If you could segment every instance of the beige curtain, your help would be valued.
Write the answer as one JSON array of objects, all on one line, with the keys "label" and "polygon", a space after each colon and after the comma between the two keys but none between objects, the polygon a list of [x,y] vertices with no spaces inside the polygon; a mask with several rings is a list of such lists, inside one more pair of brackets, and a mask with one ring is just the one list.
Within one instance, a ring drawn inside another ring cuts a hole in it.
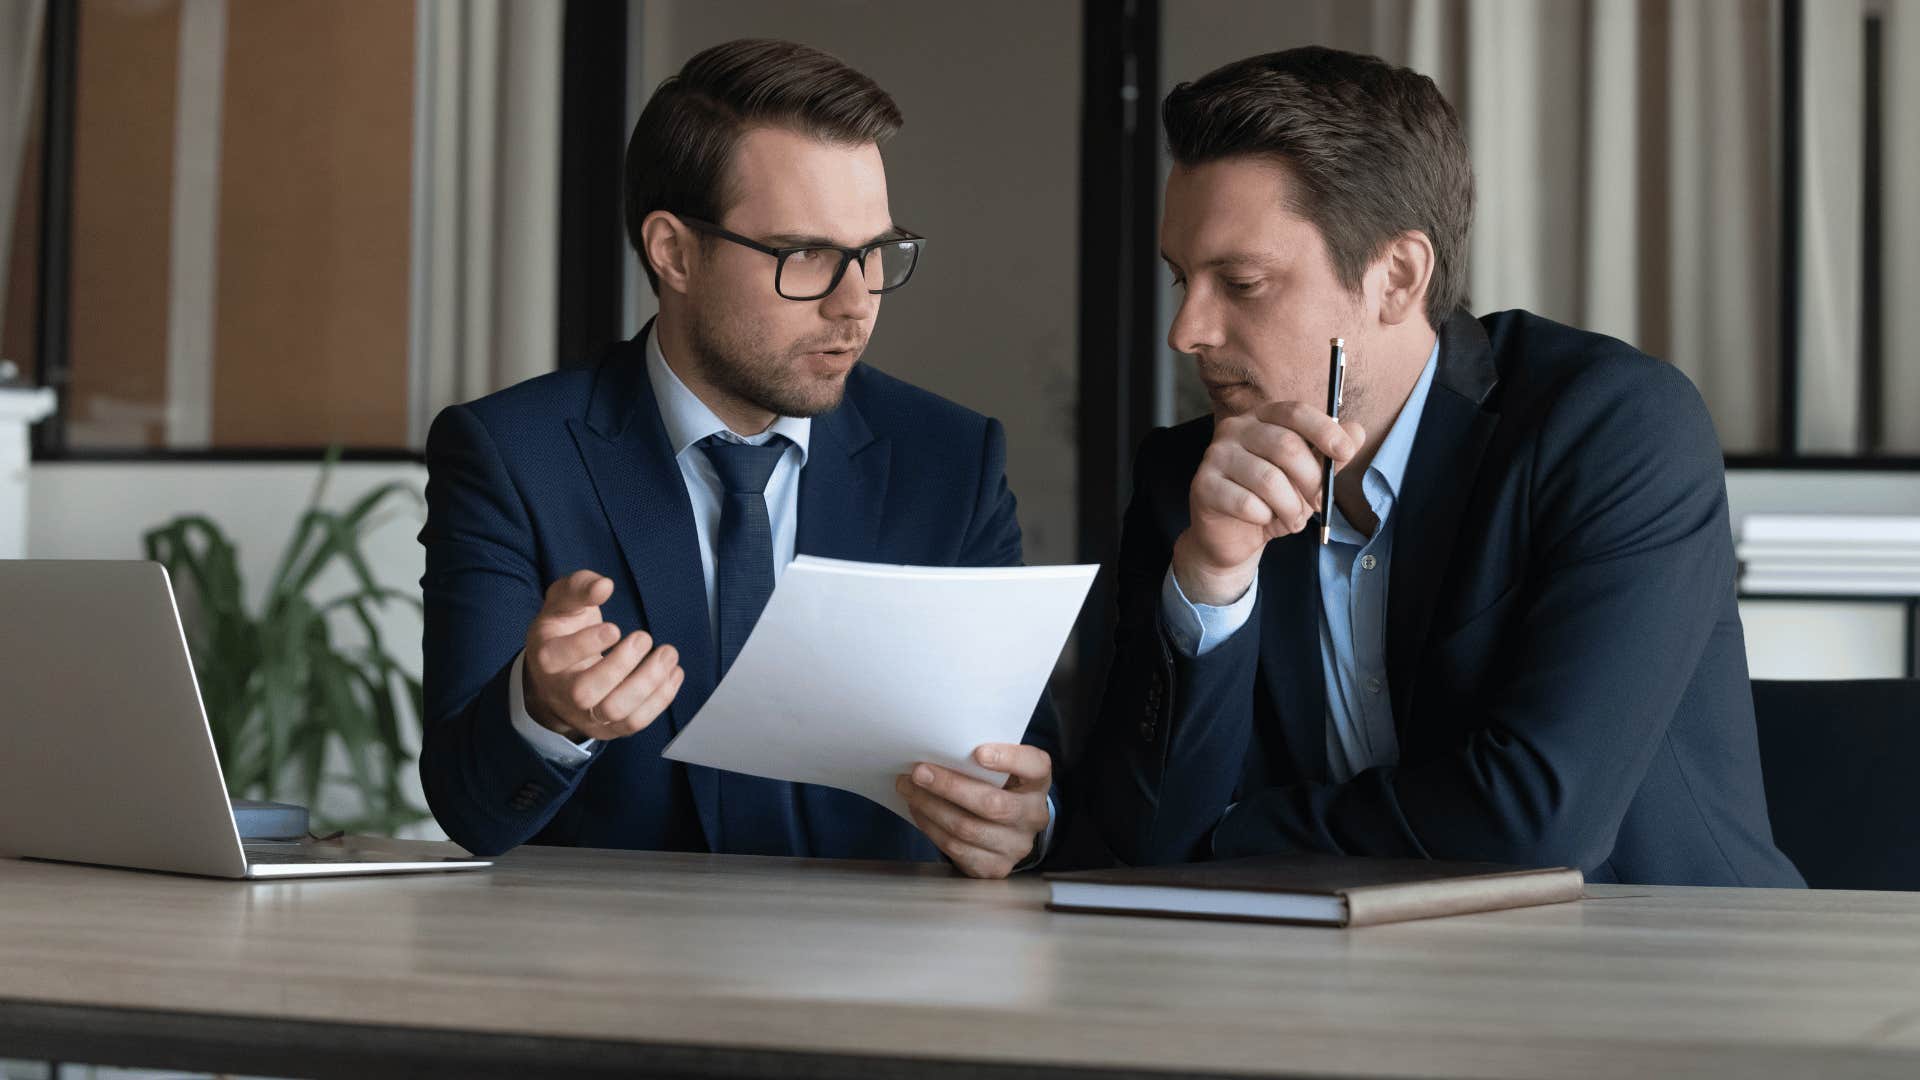
[{"label": "beige curtain", "polygon": [[[34,122],[33,109],[40,70],[41,36],[45,0],[10,0],[0,5],[0,322],[4,322],[8,285],[15,207],[29,127]],[[25,358],[7,358],[21,362]]]},{"label": "beige curtain", "polygon": [[[1773,450],[1777,371],[1779,73],[1776,0],[1415,0],[1409,20],[1438,27],[1412,36],[1422,48],[1404,59],[1432,74],[1462,111],[1480,190],[1470,268],[1473,303],[1479,312],[1518,307],[1624,339],[1686,370],[1710,404],[1724,446],[1731,452]],[[1465,32],[1446,34],[1449,19]]]},{"label": "beige curtain", "polygon": [[556,360],[561,36],[564,5],[543,0],[418,0],[420,56],[416,106],[411,439],[421,446],[432,418],[442,408],[554,369]]}]

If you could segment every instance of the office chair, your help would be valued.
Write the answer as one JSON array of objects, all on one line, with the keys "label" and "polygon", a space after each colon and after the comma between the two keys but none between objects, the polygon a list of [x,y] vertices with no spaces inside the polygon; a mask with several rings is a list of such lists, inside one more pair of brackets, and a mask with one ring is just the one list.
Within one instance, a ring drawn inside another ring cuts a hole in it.
[{"label": "office chair", "polygon": [[1754,681],[1752,685],[1766,798],[1775,841],[1814,888],[1920,891],[1920,678],[1847,681]]}]

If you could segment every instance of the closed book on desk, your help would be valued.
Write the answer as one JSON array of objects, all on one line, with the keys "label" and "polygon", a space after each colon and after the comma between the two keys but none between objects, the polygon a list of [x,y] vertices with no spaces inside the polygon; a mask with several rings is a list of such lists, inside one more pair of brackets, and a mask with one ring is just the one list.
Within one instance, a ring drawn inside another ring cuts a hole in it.
[{"label": "closed book on desk", "polygon": [[1083,871],[1048,875],[1052,910],[1295,923],[1352,927],[1580,900],[1585,885],[1581,871],[1571,868],[1527,868],[1497,864],[1319,855],[1275,855],[1171,866]]}]

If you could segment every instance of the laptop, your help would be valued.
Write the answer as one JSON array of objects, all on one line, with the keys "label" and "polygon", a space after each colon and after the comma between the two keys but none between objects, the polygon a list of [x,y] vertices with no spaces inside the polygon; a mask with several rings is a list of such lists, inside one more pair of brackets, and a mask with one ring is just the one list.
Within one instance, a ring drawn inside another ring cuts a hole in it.
[{"label": "laptop", "polygon": [[491,864],[484,860],[433,857],[405,859],[342,846],[279,842],[241,842],[168,576],[156,561],[0,560],[0,854],[233,879],[256,879],[477,869]]}]

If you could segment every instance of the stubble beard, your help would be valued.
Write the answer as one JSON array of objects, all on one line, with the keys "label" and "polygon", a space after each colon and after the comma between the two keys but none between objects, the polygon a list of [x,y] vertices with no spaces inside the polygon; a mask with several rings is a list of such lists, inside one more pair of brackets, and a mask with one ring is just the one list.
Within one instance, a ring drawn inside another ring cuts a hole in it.
[{"label": "stubble beard", "polygon": [[817,379],[802,373],[789,354],[783,354],[762,331],[704,304],[695,311],[690,327],[690,345],[708,382],[719,392],[759,410],[786,417],[809,418],[829,412],[838,407],[845,393],[845,378]]}]

